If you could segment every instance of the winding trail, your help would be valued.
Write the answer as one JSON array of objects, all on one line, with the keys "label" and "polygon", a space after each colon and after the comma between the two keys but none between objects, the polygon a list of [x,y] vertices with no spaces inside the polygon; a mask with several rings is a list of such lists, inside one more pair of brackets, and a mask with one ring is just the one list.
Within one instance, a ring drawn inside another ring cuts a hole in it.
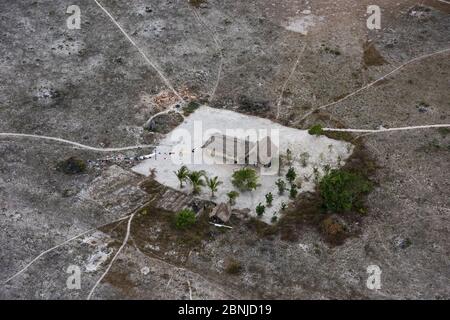
[{"label": "winding trail", "polygon": [[280,95],[277,101],[277,110],[276,119],[279,119],[280,113],[280,109],[284,94],[286,90],[286,88],[289,82],[296,70],[300,61],[301,57],[302,57],[306,47],[306,45],[304,45],[297,57],[297,58],[287,78],[282,87]]},{"label": "winding trail", "polygon": [[438,124],[434,125],[413,126],[403,127],[393,128],[371,129],[343,129],[327,128],[323,128],[323,131],[334,132],[340,132],[361,133],[376,133],[387,132],[398,131],[415,130],[420,129],[441,128],[450,128],[450,124]]},{"label": "winding trail", "polygon": [[3,282],[3,285],[5,285],[12,280],[24,272],[38,260],[45,255],[68,243],[81,237],[87,234],[95,231],[103,227],[107,226],[116,222],[120,222],[124,220],[133,216],[135,215],[133,214],[132,214],[104,224],[94,228],[90,229],[70,238],[59,244],[49,249],[44,251],[37,256],[32,260],[24,267],[19,271],[9,278]]},{"label": "winding trail", "polygon": [[12,133],[0,133],[0,138],[3,137],[27,138],[54,141],[72,145],[81,149],[89,150],[93,151],[102,152],[117,152],[130,150],[141,149],[153,148],[156,146],[150,145],[139,145],[123,147],[115,148],[99,148],[86,145],[60,138],[47,136],[37,135],[32,134]]},{"label": "winding trail", "polygon": [[220,82],[223,68],[224,57],[222,51],[223,49],[215,33],[210,25],[202,19],[200,15],[197,10],[198,9],[192,8],[194,14],[196,18],[200,23],[202,25],[209,31],[210,35],[214,41],[217,50],[220,56],[220,60],[218,69],[217,78],[214,86],[210,95],[209,101],[211,102],[216,92]]},{"label": "winding trail", "polygon": [[184,100],[178,92],[172,85],[169,80],[163,73],[160,68],[156,65],[156,63],[151,61],[145,53],[135,42],[120,25],[110,13],[96,0],[93,1],[105,12],[105,13],[111,20],[119,29],[125,36],[129,41],[139,52],[143,57],[146,62],[155,70],[164,82],[167,87],[181,100],[179,101],[184,101]]},{"label": "winding trail", "polygon": [[127,232],[122,244],[112,259],[104,273],[100,277],[92,288],[87,298],[87,301],[91,299],[96,289],[101,282],[109,271],[123,249],[126,245],[128,241],[130,235],[131,229],[131,223],[135,215],[135,213],[133,213],[133,214],[129,216],[127,227]]},{"label": "winding trail", "polygon": [[426,59],[433,56],[445,53],[450,52],[450,47],[442,50],[435,52],[423,55],[412,59],[402,64],[383,76],[376,80],[347,95],[335,101],[315,108],[309,112],[304,115],[299,121],[303,121],[312,114],[322,109],[330,107],[335,105],[351,97],[356,95],[361,92],[368,89],[386,78],[402,69],[407,66],[415,62]]}]

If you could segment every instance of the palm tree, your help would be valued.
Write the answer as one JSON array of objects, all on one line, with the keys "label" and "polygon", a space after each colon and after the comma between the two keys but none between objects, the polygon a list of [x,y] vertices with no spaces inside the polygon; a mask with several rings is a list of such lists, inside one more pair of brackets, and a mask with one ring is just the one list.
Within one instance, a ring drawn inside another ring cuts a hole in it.
[{"label": "palm tree", "polygon": [[182,166],[178,171],[174,171],[174,172],[178,179],[180,183],[180,189],[183,188],[183,182],[187,180],[188,179],[189,171],[187,167],[186,166]]},{"label": "palm tree", "polygon": [[188,177],[189,181],[191,184],[193,188],[193,194],[199,194],[201,190],[201,187],[205,186],[205,182],[203,178],[204,176],[205,178],[205,172],[203,171],[191,171],[193,172],[189,172]]},{"label": "palm tree", "polygon": [[218,186],[222,184],[223,182],[219,180],[218,176],[215,177],[210,179],[206,177],[206,183],[209,188],[211,191],[211,197],[214,198],[215,196],[214,192],[215,193],[218,189]]}]

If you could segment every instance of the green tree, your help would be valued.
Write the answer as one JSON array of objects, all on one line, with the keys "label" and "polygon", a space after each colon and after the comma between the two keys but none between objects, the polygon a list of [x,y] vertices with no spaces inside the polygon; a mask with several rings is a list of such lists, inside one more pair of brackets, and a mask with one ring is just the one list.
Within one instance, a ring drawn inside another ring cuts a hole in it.
[{"label": "green tree", "polygon": [[189,181],[191,184],[193,188],[193,194],[199,194],[201,190],[201,187],[203,187],[206,185],[204,179],[203,179],[205,176],[205,172],[203,171],[191,171],[193,172],[189,172],[188,177]]},{"label": "green tree", "polygon": [[239,196],[239,193],[235,191],[231,191],[227,193],[227,197],[228,195],[230,205],[234,205],[237,197]]},{"label": "green tree", "polygon": [[290,198],[295,199],[298,193],[297,187],[294,185],[292,185],[289,193],[290,197]]},{"label": "green tree", "polygon": [[286,178],[289,182],[292,185],[295,180],[297,176],[297,175],[294,168],[292,167],[291,166],[288,170],[287,175],[286,173]]},{"label": "green tree", "polygon": [[281,205],[281,210],[284,211],[286,210],[287,206],[288,205],[284,202],[282,202]]},{"label": "green tree", "polygon": [[257,207],[256,208],[256,212],[258,216],[262,216],[264,214],[265,210],[265,206],[260,203],[259,203]]},{"label": "green tree", "polygon": [[215,198],[215,192],[217,192],[218,188],[218,186],[222,184],[223,182],[219,180],[218,176],[215,177],[210,179],[211,178],[206,177],[206,184],[211,191],[211,197]]},{"label": "green tree", "polygon": [[259,185],[258,180],[259,182],[259,178],[256,171],[254,169],[250,168],[244,168],[234,172],[232,178],[232,184],[240,190],[243,191],[251,191],[256,189]]},{"label": "green tree", "polygon": [[277,185],[278,189],[280,195],[284,194],[284,193],[286,189],[286,184],[284,180],[280,179],[279,178],[276,182],[276,187]]},{"label": "green tree", "polygon": [[174,172],[174,173],[177,177],[179,181],[180,185],[180,189],[183,188],[183,182],[184,182],[188,179],[189,171],[187,167],[186,166],[182,166],[179,170],[175,171]]},{"label": "green tree", "polygon": [[363,196],[372,190],[372,183],[365,178],[359,175],[343,170],[331,170],[322,178],[319,184],[319,189],[322,200],[322,205],[325,209],[336,213],[347,212],[355,209],[362,212],[362,202]]},{"label": "green tree", "polygon": [[181,229],[186,229],[190,227],[195,224],[196,220],[196,215],[194,214],[196,213],[191,210],[187,209],[183,209],[183,210],[177,213],[175,217],[175,224],[176,228]]},{"label": "green tree", "polygon": [[273,196],[271,192],[269,192],[269,193],[265,195],[266,203],[269,208],[272,204],[273,200]]}]

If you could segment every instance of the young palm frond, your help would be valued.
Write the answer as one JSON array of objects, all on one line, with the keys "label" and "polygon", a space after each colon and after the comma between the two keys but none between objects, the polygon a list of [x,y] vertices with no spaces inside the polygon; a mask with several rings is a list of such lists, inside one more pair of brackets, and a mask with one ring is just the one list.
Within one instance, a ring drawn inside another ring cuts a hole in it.
[{"label": "young palm frond", "polygon": [[187,180],[188,179],[189,171],[187,167],[186,166],[182,166],[179,170],[175,171],[174,172],[178,179],[180,184],[180,188],[183,188],[183,182]]},{"label": "young palm frond", "polygon": [[222,184],[223,182],[219,180],[218,176],[215,177],[210,179],[208,178],[206,178],[206,183],[208,187],[211,191],[211,197],[215,198],[215,192],[217,192],[218,188],[218,186]]},{"label": "young palm frond", "polygon": [[205,172],[203,171],[193,171],[188,174],[188,178],[193,188],[193,194],[199,194],[201,190],[201,186],[202,187],[206,185],[204,179],[203,179],[205,176]]}]

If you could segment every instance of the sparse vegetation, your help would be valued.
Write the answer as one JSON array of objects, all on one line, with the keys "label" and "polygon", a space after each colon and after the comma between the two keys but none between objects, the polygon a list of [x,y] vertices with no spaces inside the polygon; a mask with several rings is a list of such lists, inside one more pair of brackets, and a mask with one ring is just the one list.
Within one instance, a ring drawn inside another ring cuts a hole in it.
[{"label": "sparse vegetation", "polygon": [[343,170],[330,170],[321,180],[319,184],[319,189],[322,200],[322,205],[325,210],[337,213],[348,212],[354,210],[360,211],[362,208],[361,200],[363,195],[367,194],[372,188],[371,182],[359,175]]},{"label": "sparse vegetation", "polygon": [[294,185],[292,185],[290,189],[289,195],[291,199],[295,199],[298,193],[297,187]]},{"label": "sparse vegetation", "polygon": [[286,154],[286,159],[289,166],[293,165],[292,164],[293,159],[292,152],[290,149],[287,149]]},{"label": "sparse vegetation", "polygon": [[279,178],[276,182],[276,186],[278,187],[278,191],[280,195],[283,195],[286,190],[286,184],[284,180],[280,179]]},{"label": "sparse vegetation", "polygon": [[310,135],[314,135],[318,136],[323,134],[323,127],[320,125],[319,124],[312,126],[308,131],[308,132]]},{"label": "sparse vegetation", "polygon": [[286,174],[286,178],[289,182],[292,185],[297,177],[297,174],[294,168],[292,167],[291,166],[288,170],[288,172]]},{"label": "sparse vegetation", "polygon": [[183,108],[183,114],[184,116],[188,116],[196,111],[200,106],[200,104],[199,103],[195,101],[190,101],[187,106]]},{"label": "sparse vegetation", "polygon": [[300,154],[300,162],[302,166],[302,167],[306,167],[308,163],[308,161],[310,157],[309,153],[305,152],[304,152]]},{"label": "sparse vegetation", "polygon": [[217,192],[218,188],[218,186],[222,184],[223,182],[219,180],[218,176],[215,177],[210,179],[211,178],[206,177],[206,184],[210,190],[211,192],[211,197],[214,198],[215,196],[215,192]]},{"label": "sparse vegetation", "polygon": [[202,4],[207,3],[207,0],[189,0],[189,4],[197,8],[199,8]]},{"label": "sparse vegetation", "polygon": [[232,184],[237,188],[242,191],[251,191],[256,189],[259,185],[258,180],[259,182],[259,178],[256,171],[254,169],[250,168],[244,168],[234,172],[232,178]]},{"label": "sparse vegetation", "polygon": [[177,177],[179,181],[180,185],[180,189],[183,188],[183,182],[184,182],[188,179],[189,171],[187,167],[186,166],[182,166],[179,170],[175,171],[174,172],[174,173]]},{"label": "sparse vegetation", "polygon": [[227,194],[229,201],[230,205],[234,205],[236,202],[236,200],[239,195],[239,193],[235,191],[231,191],[227,193]]},{"label": "sparse vegetation", "polygon": [[176,214],[175,219],[175,225],[177,229],[183,229],[181,230],[187,229],[196,223],[196,215],[193,211],[188,209],[184,209]]},{"label": "sparse vegetation", "polygon": [[271,192],[269,192],[269,193],[265,195],[266,203],[268,207],[272,206],[273,198],[273,196]]},{"label": "sparse vegetation", "polygon": [[239,274],[242,270],[242,266],[240,262],[234,259],[231,259],[227,264],[225,271],[226,273],[234,275]]},{"label": "sparse vegetation", "polygon": [[256,208],[256,212],[258,216],[262,216],[264,213],[266,208],[265,207],[265,206],[260,203],[259,203],[257,207]]},{"label": "sparse vegetation", "polygon": [[66,160],[59,162],[56,169],[66,174],[78,174],[83,173],[85,172],[87,167],[85,161],[76,157],[71,157]]}]

